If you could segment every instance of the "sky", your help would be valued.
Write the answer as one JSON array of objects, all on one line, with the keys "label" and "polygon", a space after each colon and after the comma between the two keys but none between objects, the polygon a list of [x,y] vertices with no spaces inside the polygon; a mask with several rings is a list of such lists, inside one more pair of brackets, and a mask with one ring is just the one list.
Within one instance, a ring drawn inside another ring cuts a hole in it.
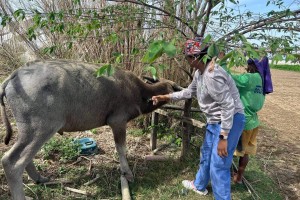
[{"label": "sky", "polygon": [[[241,14],[242,13],[249,11],[250,11],[256,14],[264,15],[266,18],[265,14],[273,10],[276,11],[287,9],[294,10],[299,10],[300,8],[300,0],[282,0],[280,1],[284,3],[282,5],[280,8],[272,3],[277,2],[281,0],[270,0],[270,2],[268,6],[267,5],[268,0],[239,0],[239,7],[228,0],[226,1],[227,7],[233,8],[235,11],[239,10]],[[269,35],[270,34],[274,36],[278,36],[282,35],[282,33],[278,33],[277,31],[269,31]],[[256,39],[252,42],[257,43]]]},{"label": "sky", "polygon": [[[256,13],[264,13],[268,12],[272,10],[279,10],[279,8],[271,3],[267,6],[266,5],[268,1],[269,0],[240,0],[240,5],[245,5],[240,7],[240,9],[243,11],[249,10]],[[281,0],[283,1],[283,5],[292,10],[300,9],[300,0]],[[235,5],[231,3],[229,3],[228,6],[231,7],[235,7]],[[274,2],[274,0],[271,0],[269,1]]]}]

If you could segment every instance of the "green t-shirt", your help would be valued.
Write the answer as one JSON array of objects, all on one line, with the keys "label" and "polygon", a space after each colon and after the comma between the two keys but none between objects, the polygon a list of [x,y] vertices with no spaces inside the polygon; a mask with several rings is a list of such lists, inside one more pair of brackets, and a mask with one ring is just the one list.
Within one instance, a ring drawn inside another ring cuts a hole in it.
[{"label": "green t-shirt", "polygon": [[246,119],[246,122],[244,130],[250,130],[255,128],[259,126],[260,123],[258,117],[257,113],[263,106],[265,100],[265,96],[263,94],[262,79],[259,73],[244,73],[246,74],[236,75],[232,75],[233,78],[239,91],[241,100],[244,106],[245,115]]}]

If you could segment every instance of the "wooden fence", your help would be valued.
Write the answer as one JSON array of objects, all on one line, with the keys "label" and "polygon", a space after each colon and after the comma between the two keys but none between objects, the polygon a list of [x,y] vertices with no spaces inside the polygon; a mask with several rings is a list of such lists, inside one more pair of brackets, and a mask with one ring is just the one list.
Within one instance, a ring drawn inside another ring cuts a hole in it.
[{"label": "wooden fence", "polygon": [[157,147],[157,128],[159,120],[159,115],[168,116],[166,117],[170,118],[184,122],[183,123],[182,141],[181,158],[185,157],[188,151],[189,151],[190,143],[190,130],[189,126],[191,125],[199,128],[203,128],[206,124],[198,120],[192,119],[191,117],[187,117],[190,115],[190,112],[201,112],[200,110],[195,108],[191,108],[188,112],[184,111],[187,109],[177,106],[171,105],[167,105],[162,108],[167,109],[176,110],[180,110],[184,112],[182,116],[177,116],[166,111],[162,109],[158,109],[153,112],[152,115],[151,125],[153,127],[150,140],[150,147],[152,151],[156,149]]}]

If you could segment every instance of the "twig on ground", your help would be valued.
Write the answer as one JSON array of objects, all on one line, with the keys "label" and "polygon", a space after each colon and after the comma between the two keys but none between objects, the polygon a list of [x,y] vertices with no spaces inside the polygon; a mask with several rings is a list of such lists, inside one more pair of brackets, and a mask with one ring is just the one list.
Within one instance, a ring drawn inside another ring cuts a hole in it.
[{"label": "twig on ground", "polygon": [[166,144],[163,144],[159,147],[153,150],[153,152],[152,152],[154,155],[159,151],[163,150],[168,147],[173,143],[174,143],[175,139],[170,142]]},{"label": "twig on ground", "polygon": [[[46,185],[44,186],[50,185],[54,185],[59,184],[63,185],[61,184],[69,184],[74,182],[70,180],[58,180],[56,181],[51,181],[40,184],[42,185]],[[32,183],[26,185],[31,186],[37,185],[38,184]]]},{"label": "twig on ground", "polygon": [[160,155],[146,155],[145,158],[146,161],[165,161],[169,159],[169,157]]},{"label": "twig on ground", "polygon": [[36,193],[27,185],[23,183],[24,186],[32,192],[35,196],[37,200],[39,199]]},{"label": "twig on ground", "polygon": [[112,161],[116,163],[119,163],[119,161],[112,158],[106,157],[108,156],[100,155],[99,156],[107,159]]},{"label": "twig on ground", "polygon": [[282,186],[280,181],[277,175],[277,173],[275,174],[279,185],[280,189],[282,189]]},{"label": "twig on ground", "polygon": [[90,160],[88,171],[89,174],[91,174],[92,166],[92,160]]},{"label": "twig on ground", "polygon": [[64,187],[64,189],[75,193],[86,195],[88,195],[88,192],[86,191],[80,190],[73,188],[68,187]]},{"label": "twig on ground", "polygon": [[257,183],[262,181],[260,180],[256,180],[250,183],[252,184]]},{"label": "twig on ground", "polygon": [[77,164],[82,161],[82,158],[80,157],[78,157],[76,161],[68,165],[67,167]]},{"label": "twig on ground", "polygon": [[136,169],[138,161],[135,161],[132,171],[134,178],[136,174]]},{"label": "twig on ground", "polygon": [[89,158],[88,158],[85,156],[80,156],[80,157],[85,159],[89,161],[93,160]]},{"label": "twig on ground", "polygon": [[271,154],[275,151],[273,150],[272,149],[267,159],[265,159],[264,168],[265,173],[267,170],[267,162],[270,160]]},{"label": "twig on ground", "polygon": [[95,178],[83,184],[83,185],[87,186],[92,184],[97,181],[100,177],[100,176],[98,173]]},{"label": "twig on ground", "polygon": [[[248,191],[251,195],[251,196],[254,200],[261,199],[260,197],[249,182],[250,181],[247,181],[245,177],[242,177],[242,183],[247,187]],[[235,172],[237,172],[237,168],[238,169],[234,162],[232,162],[232,166],[233,166]]]}]

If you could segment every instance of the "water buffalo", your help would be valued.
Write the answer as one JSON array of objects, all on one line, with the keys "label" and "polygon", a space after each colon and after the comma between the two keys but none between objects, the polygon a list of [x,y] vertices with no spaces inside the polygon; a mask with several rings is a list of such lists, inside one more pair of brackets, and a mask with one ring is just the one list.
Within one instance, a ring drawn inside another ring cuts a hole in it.
[{"label": "water buffalo", "polygon": [[52,60],[50,61],[36,61],[29,63],[13,72],[2,84],[0,91],[1,115],[7,131],[4,143],[8,144],[12,134],[12,129],[5,110],[4,97],[7,99],[7,103],[10,107],[14,116],[18,130],[18,137],[12,148],[3,155],[2,159],[2,163],[10,191],[14,200],[21,200],[25,199],[22,176],[25,169],[32,180],[38,183],[48,182],[47,178],[40,175],[33,164],[33,159],[44,143],[48,140],[56,133],[82,131],[91,129],[105,125],[109,125],[112,129],[117,152],[119,155],[121,171],[129,181],[133,181],[133,175],[129,167],[126,157],[126,126],[127,122],[141,114],[148,113],[161,106],[162,103],[154,106],[149,99],[154,95],[170,93],[179,89],[173,82],[167,80],[152,84],[145,83],[131,72],[119,69],[111,77],[103,76],[96,78],[95,71],[99,66],[93,64],[62,60]]}]

